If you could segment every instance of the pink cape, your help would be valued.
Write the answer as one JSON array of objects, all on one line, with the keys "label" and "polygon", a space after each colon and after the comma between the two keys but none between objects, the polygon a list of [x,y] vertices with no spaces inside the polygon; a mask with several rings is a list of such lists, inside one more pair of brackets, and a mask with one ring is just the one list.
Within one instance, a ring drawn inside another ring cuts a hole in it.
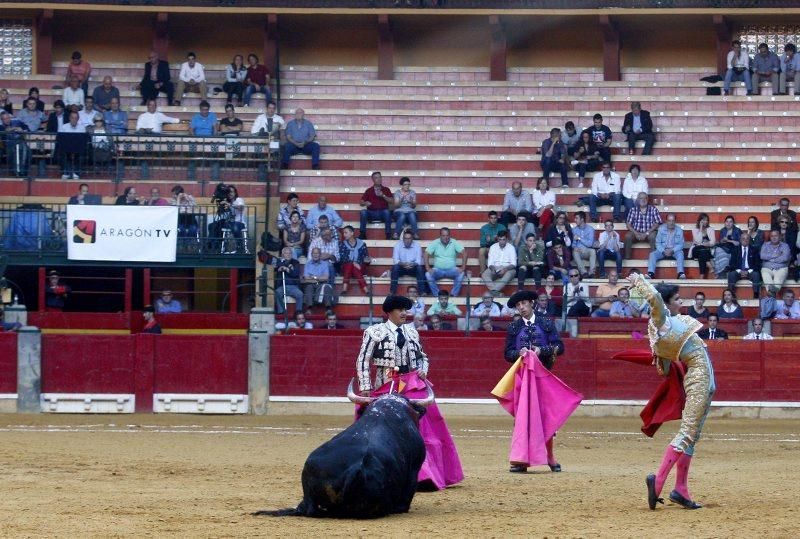
[{"label": "pink cape", "polygon": [[[545,368],[533,352],[528,352],[525,357],[517,362],[492,392],[503,408],[515,418],[509,460],[513,464],[532,466],[547,464],[547,451],[545,445],[565,422],[581,402],[583,396],[570,388],[562,381]],[[511,375],[513,375],[513,389],[511,385]]]},{"label": "pink cape", "polygon": [[[428,406],[425,414],[420,421],[419,430],[426,446],[426,457],[418,475],[418,482],[429,481],[439,490],[455,484],[461,482],[464,477],[459,457],[446,423],[434,401]],[[400,382],[395,384],[394,391],[403,395],[408,398],[425,398],[427,394],[425,382],[414,372],[399,375]],[[372,392],[373,396],[384,394],[389,392],[391,381]]]}]

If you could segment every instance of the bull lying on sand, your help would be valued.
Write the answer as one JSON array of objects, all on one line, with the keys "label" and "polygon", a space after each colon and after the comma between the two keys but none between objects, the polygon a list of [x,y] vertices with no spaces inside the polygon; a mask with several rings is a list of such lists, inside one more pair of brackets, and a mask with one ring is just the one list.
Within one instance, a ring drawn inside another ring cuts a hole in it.
[{"label": "bull lying on sand", "polygon": [[408,512],[417,487],[417,477],[426,455],[424,443],[418,429],[418,421],[434,398],[433,392],[429,385],[427,398],[420,400],[410,400],[397,394],[388,394],[376,398],[356,396],[351,382],[347,397],[355,403],[368,405],[362,416],[345,430],[313,451],[306,460],[302,475],[303,499],[296,508],[276,511],[258,511],[256,515],[350,518],[376,518],[390,514]]}]

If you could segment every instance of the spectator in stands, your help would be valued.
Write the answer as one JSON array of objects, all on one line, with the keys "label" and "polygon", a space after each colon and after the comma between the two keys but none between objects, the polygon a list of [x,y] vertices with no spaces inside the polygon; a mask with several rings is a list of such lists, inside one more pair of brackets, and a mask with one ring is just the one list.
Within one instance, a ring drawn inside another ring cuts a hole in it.
[{"label": "spectator in stands", "polygon": [[609,317],[614,302],[618,299],[620,290],[624,288],[625,284],[619,282],[618,278],[619,274],[615,270],[611,270],[608,275],[608,281],[599,285],[595,291],[595,302],[597,306],[595,310],[592,314],[592,317]]},{"label": "spectator in stands", "polygon": [[94,124],[95,118],[99,117],[102,118],[102,114],[94,110],[94,102],[92,96],[87,96],[85,99],[83,108],[79,110],[79,122],[88,132]]},{"label": "spectator in stands", "polygon": [[573,121],[567,121],[565,124],[564,129],[561,133],[561,140],[565,145],[569,154],[571,155],[578,144],[581,136],[580,131],[577,131]]},{"label": "spectator in stands", "polygon": [[550,132],[550,137],[544,140],[541,147],[541,159],[540,163],[542,170],[542,178],[549,181],[551,173],[555,172],[559,172],[561,177],[561,181],[559,185],[566,185],[568,181],[567,174],[568,170],[567,165],[568,152],[567,147],[561,140],[561,130],[557,128],[553,128]]},{"label": "spectator in stands", "polygon": [[217,134],[217,116],[212,112],[210,112],[210,105],[206,100],[202,100],[199,105],[199,113],[196,113],[192,118],[190,124],[190,135],[201,137],[214,136]]},{"label": "spectator in stands", "polygon": [[171,190],[172,196],[171,205],[178,206],[178,236],[179,240],[196,238],[199,228],[195,217],[193,213],[196,207],[196,202],[192,195],[185,192],[182,186],[176,184]]},{"label": "spectator in stands", "polygon": [[[462,245],[457,241],[451,238],[450,229],[443,226],[440,230],[440,237],[432,242],[427,248],[425,254],[426,279],[431,293],[438,296],[439,290],[436,282],[443,278],[453,279],[454,283],[452,291],[454,296],[458,296],[464,276],[467,258]],[[462,255],[460,267],[457,262],[458,255]]]},{"label": "spectator in stands", "polygon": [[563,244],[567,252],[571,249],[573,242],[573,236],[571,227],[567,223],[567,214],[563,211],[559,211],[556,215],[553,223],[546,232],[544,239],[546,248],[551,248],[556,239],[560,240]]},{"label": "spectator in stands", "polygon": [[[700,274],[703,279],[707,278],[708,274],[708,265],[712,258],[712,250],[716,243],[716,233],[709,223],[709,217],[707,213],[699,213],[695,226],[692,230],[692,243],[687,254],[687,259],[696,259],[698,262]],[[716,275],[712,267],[712,274],[715,279]]]},{"label": "spectator in stands", "polygon": [[789,220],[786,218],[780,218],[778,222],[778,230],[780,234],[781,241],[789,245],[792,258],[796,256],[797,249],[796,245],[797,241],[797,230],[790,230]]},{"label": "spectator in stands", "polygon": [[113,80],[111,76],[105,76],[101,85],[97,86],[94,90],[92,94],[95,110],[102,113],[110,110],[111,100],[115,98],[119,100],[120,98],[119,89],[113,86]]},{"label": "spectator in stands", "polygon": [[115,153],[115,147],[113,139],[107,131],[104,120],[98,112],[94,119],[94,126],[91,130],[91,155],[91,160],[96,169],[102,169],[107,171]]},{"label": "spectator in stands", "polygon": [[28,177],[31,158],[30,150],[24,138],[24,133],[28,131],[27,125],[4,110],[0,111],[0,148],[5,147],[5,155],[8,174],[20,177]]},{"label": "spectator in stands", "polygon": [[246,228],[245,211],[246,207],[244,199],[239,196],[237,188],[233,185],[228,185],[228,193],[226,201],[230,211],[227,218],[227,224],[230,228],[235,238],[238,238],[237,242],[237,246],[246,245]]},{"label": "spectator in stands", "polygon": [[588,286],[581,282],[580,274],[577,269],[571,269],[568,274],[569,280],[565,287],[566,304],[567,316],[571,318],[589,316],[591,311],[591,301]]},{"label": "spectator in stands", "polygon": [[741,42],[735,39],[732,43],[732,49],[727,56],[727,70],[724,79],[724,95],[729,95],[731,82],[738,81],[745,83],[748,95],[752,95],[752,84],[750,72],[750,59],[747,50],[741,46]]},{"label": "spectator in stands", "polygon": [[288,296],[294,298],[295,302],[295,312],[303,312],[303,306],[304,294],[300,287],[300,265],[297,259],[292,254],[292,249],[287,246],[282,248],[280,257],[274,259],[275,277],[274,287],[275,295],[275,309],[276,315],[284,314],[286,310],[286,303],[285,298]]},{"label": "spectator in stands", "polygon": [[[86,141],[82,140],[76,140],[73,147],[67,148],[63,146],[59,149],[62,166],[62,179],[80,179],[82,161],[85,157]],[[73,110],[69,114],[68,121],[60,125],[58,129],[58,133],[79,134],[86,134],[86,128],[78,123],[78,112]]]},{"label": "spectator in stands", "polygon": [[526,219],[525,215],[520,215],[516,217],[516,222],[509,227],[508,232],[509,240],[514,249],[518,249],[524,243],[524,239],[527,235],[536,233],[536,227]]},{"label": "spectator in stands", "polygon": [[338,324],[336,313],[331,310],[326,312],[325,325],[322,329],[332,330],[341,329],[344,327],[340,324]]},{"label": "spectator in stands", "polygon": [[788,245],[780,240],[780,233],[776,230],[771,230],[769,237],[769,241],[763,244],[760,251],[760,255],[762,263],[761,270],[761,276],[764,284],[770,292],[774,292],[782,287],[788,275],[788,267],[791,256],[790,249]]},{"label": "spectator in stands", "polygon": [[500,295],[503,289],[516,275],[517,259],[517,247],[508,243],[508,232],[500,232],[498,235],[498,242],[493,245],[489,250],[487,268],[482,274],[483,281],[492,296],[496,297]]},{"label": "spectator in stands", "polygon": [[537,314],[540,314],[544,316],[552,317],[556,316],[556,308],[553,302],[550,301],[546,296],[542,295],[538,295],[534,308],[534,312]]},{"label": "spectator in stands", "polygon": [[45,104],[40,98],[40,93],[38,87],[31,87],[28,94],[28,98],[33,98],[36,103],[36,110],[38,110],[43,113],[45,109]]},{"label": "spectator in stands", "polygon": [[480,232],[479,255],[479,265],[481,273],[486,269],[486,261],[489,249],[497,240],[497,234],[501,231],[507,230],[506,226],[502,223],[498,222],[498,213],[493,210],[488,213],[488,222],[481,227]]},{"label": "spectator in stands", "polygon": [[299,153],[311,156],[312,164],[312,169],[317,170],[320,165],[320,146],[315,140],[316,136],[316,132],[313,125],[310,121],[304,119],[304,110],[301,108],[296,109],[294,119],[289,121],[285,128],[286,144],[285,142],[282,158],[282,168],[288,169],[291,157]]},{"label": "spectator in stands", "polygon": [[696,319],[707,319],[710,313],[710,311],[704,305],[706,298],[705,294],[701,291],[700,291],[695,294],[694,303],[688,308],[687,313],[690,316]]},{"label": "spectator in stands", "polygon": [[526,236],[525,243],[520,246],[517,252],[517,272],[518,290],[523,290],[526,278],[533,278],[534,282],[537,287],[541,286],[543,272],[545,268],[545,249],[544,242],[537,239],[536,235],[532,233]]},{"label": "spectator in stands", "polygon": [[493,325],[490,317],[485,316],[479,318],[479,331],[488,331],[490,332],[497,331],[499,330]]},{"label": "spectator in stands", "polygon": [[368,221],[380,221],[384,223],[384,230],[386,239],[392,239],[390,204],[393,204],[394,198],[389,188],[382,185],[382,176],[380,172],[374,171],[371,176],[373,186],[366,189],[360,200],[360,235],[361,239],[366,239],[366,229]]},{"label": "spectator in stands", "polygon": [[270,74],[264,65],[259,64],[259,59],[255,54],[251,53],[248,57],[247,75],[245,80],[244,101],[244,106],[249,106],[253,94],[261,92],[265,94],[265,102],[268,103],[272,101],[272,98],[269,86],[269,82]]},{"label": "spectator in stands", "polygon": [[728,336],[727,332],[718,327],[719,317],[714,313],[708,315],[707,326],[696,333],[702,340],[728,340]]},{"label": "spectator in stands", "polygon": [[500,317],[501,315],[502,306],[494,300],[494,296],[488,292],[483,294],[482,299],[471,311],[469,316],[480,318]]},{"label": "spectator in stands", "polygon": [[586,215],[584,211],[579,211],[575,213],[575,224],[572,228],[573,237],[572,252],[573,261],[579,270],[583,278],[590,276],[594,277],[596,270],[596,249],[595,232],[594,228],[586,223]]},{"label": "spectator in stands", "polygon": [[122,195],[118,196],[115,202],[115,205],[140,205],[141,200],[137,197],[136,188],[131,186],[125,188]]},{"label": "spectator in stands", "polygon": [[392,239],[398,239],[403,229],[410,227],[415,239],[419,239],[417,223],[417,216],[415,208],[417,204],[416,197],[416,192],[410,188],[411,182],[408,177],[402,177],[399,183],[401,187],[393,194],[394,216],[397,225]]},{"label": "spectator in stands", "polygon": [[4,110],[9,114],[13,114],[13,105],[9,98],[9,94],[8,90],[4,88],[0,88],[0,110]]},{"label": "spectator in stands", "polygon": [[600,113],[593,115],[593,125],[583,131],[589,133],[592,140],[596,146],[600,157],[603,162],[611,163],[611,154],[612,132],[609,127],[603,124],[603,117]]},{"label": "spectator in stands", "polygon": [[178,124],[182,121],[178,118],[170,117],[156,110],[156,102],[153,98],[147,101],[147,111],[143,113],[138,117],[136,127],[137,133],[144,134],[161,134],[164,123],[173,124]]},{"label": "spectator in stands", "polygon": [[635,163],[629,166],[629,171],[622,185],[622,190],[623,204],[625,208],[625,218],[635,204],[639,193],[649,194],[649,187],[647,179],[641,173],[641,166]]},{"label": "spectator in stands", "polygon": [[[287,327],[289,329],[306,329],[304,330],[314,329],[313,324],[309,321],[307,321],[305,313],[298,310],[295,310],[294,320],[290,322]],[[278,329],[277,324],[276,325],[276,329]]]},{"label": "spectator in stands", "polygon": [[418,331],[426,331],[429,329],[427,324],[425,322],[425,313],[421,313],[413,316],[413,321],[412,323],[414,328]]},{"label": "spectator in stands", "polygon": [[774,303],[774,307],[770,315],[776,319],[788,320],[787,319],[795,320],[800,319],[800,301],[795,299],[795,293],[791,290],[786,289],[783,294],[782,301]]},{"label": "spectator in stands", "polygon": [[753,249],[759,251],[764,242],[764,233],[760,229],[760,222],[756,216],[749,216],[746,233],[750,238],[750,244]]},{"label": "spectator in stands", "polygon": [[741,306],[739,305],[734,291],[730,289],[725,289],[722,298],[717,310],[717,316],[721,319],[740,319],[744,318],[743,312]]},{"label": "spectator in stands", "polygon": [[753,331],[744,336],[742,340],[773,340],[772,336],[764,331],[764,320],[760,318],[756,318],[751,321]]},{"label": "spectator in stands", "polygon": [[367,246],[363,240],[355,237],[355,233],[352,226],[348,225],[342,229],[343,239],[339,247],[339,255],[338,259],[341,265],[342,279],[342,284],[341,295],[347,294],[350,280],[355,278],[365,296],[370,292],[364,277],[367,267],[371,262]]},{"label": "spectator in stands", "polygon": [[82,60],[82,54],[78,51],[74,51],[71,56],[71,61],[68,65],[65,77],[65,82],[68,83],[73,77],[77,78],[82,89],[85,94],[88,94],[88,82],[90,78],[92,69],[90,63]]},{"label": "spectator in stands", "polygon": [[343,227],[343,220],[335,209],[327,204],[327,198],[324,194],[319,196],[317,204],[309,209],[307,215],[306,220],[309,226],[316,226],[318,223],[321,216],[326,216],[330,225],[337,229]]},{"label": "spectator in stands", "polygon": [[[568,271],[573,267],[570,252],[569,250],[565,248],[563,241],[560,239],[553,240],[551,248],[546,251],[547,255],[548,267],[555,275],[557,279],[563,279],[563,276],[568,274]],[[574,271],[578,271],[576,267]]]},{"label": "spectator in stands", "polygon": [[16,118],[18,120],[26,125],[29,131],[33,132],[40,131],[43,125],[47,120],[47,116],[36,108],[36,100],[32,98],[28,98],[25,102],[25,107],[17,113]]},{"label": "spectator in stands", "polygon": [[546,232],[553,220],[554,214],[553,208],[555,207],[555,194],[550,189],[548,178],[540,178],[537,184],[537,188],[532,194],[532,200],[533,204],[532,213],[533,223],[538,229],[540,233]]},{"label": "spectator in stands", "polygon": [[319,236],[309,243],[309,251],[317,248],[320,252],[320,260],[331,265],[328,272],[330,285],[333,285],[335,278],[335,265],[340,261],[339,243],[332,235],[333,229],[329,227],[321,231]]},{"label": "spectator in stands", "polygon": [[289,193],[287,196],[287,203],[284,207],[280,209],[277,219],[277,227],[279,231],[288,227],[290,222],[290,217],[293,212],[298,212],[302,221],[308,226],[308,222],[304,217],[304,213],[299,204],[299,196],[295,193]]},{"label": "spectator in stands", "polygon": [[685,279],[683,247],[683,231],[681,227],[676,224],[676,215],[671,213],[667,217],[667,222],[659,226],[655,243],[655,249],[650,253],[648,261],[648,275],[652,280],[655,276],[656,262],[665,258],[675,259],[678,273],[678,279]]},{"label": "spectator in stands", "polygon": [[330,282],[333,272],[333,268],[332,264],[325,260],[321,260],[321,249],[315,246],[310,249],[311,258],[306,263],[301,281],[304,293],[304,301],[303,303],[308,311],[312,306],[320,304],[324,305],[329,310],[333,304],[333,289]]},{"label": "spectator in stands", "polygon": [[581,133],[579,142],[572,152],[572,159],[571,164],[578,172],[578,180],[576,184],[570,183],[570,187],[581,187],[587,171],[596,171],[602,160],[601,153],[597,145],[592,139],[592,134],[586,130]]},{"label": "spectator in stands", "polygon": [[794,95],[800,94],[800,57],[796,53],[796,45],[789,43],[784,46],[784,53],[780,58],[779,95],[785,95],[789,92],[787,82],[794,82]]},{"label": "spectator in stands", "polygon": [[518,216],[522,215],[526,217],[527,222],[533,222],[532,209],[533,211],[532,199],[530,193],[522,188],[522,183],[516,180],[512,185],[511,189],[506,192],[504,199],[502,208],[501,221],[507,226],[515,222]]},{"label": "spectator in stands", "polygon": [[624,246],[619,234],[614,229],[614,224],[612,220],[608,219],[604,223],[604,229],[599,236],[597,258],[597,262],[599,266],[599,278],[605,278],[605,260],[610,259],[615,261],[617,274],[622,273],[622,250]]},{"label": "spectator in stands", "polygon": [[622,222],[621,205],[621,200],[622,196],[621,192],[622,184],[620,177],[616,172],[611,170],[611,166],[610,162],[604,162],[601,167],[601,171],[594,175],[591,186],[591,194],[589,198],[590,213],[593,222],[598,224],[599,218],[597,210],[597,206],[612,206],[613,210],[613,218],[615,222]]},{"label": "spectator in stands", "polygon": [[615,318],[619,317],[626,318],[638,318],[641,313],[638,305],[630,301],[630,293],[628,288],[621,288],[618,294],[618,299],[613,302],[610,311],[610,317]]},{"label": "spectator in stands", "polygon": [[625,115],[622,130],[623,134],[627,135],[628,150],[628,154],[635,155],[635,145],[638,140],[643,140],[645,144],[642,155],[650,155],[655,141],[655,136],[653,128],[653,124],[650,113],[646,110],[642,110],[640,102],[635,101],[630,104],[631,111]]},{"label": "spectator in stands", "polygon": [[546,275],[545,279],[544,286],[537,291],[538,295],[547,297],[549,303],[552,307],[553,311],[560,313],[561,311],[563,299],[563,288],[557,281],[555,273],[551,271]]},{"label": "spectator in stands", "polygon": [[751,242],[750,237],[747,233],[742,233],[740,239],[740,245],[736,248],[732,250],[729,264],[726,269],[727,273],[728,288],[734,289],[738,280],[748,280],[752,281],[753,295],[754,299],[759,299],[761,284],[761,260],[759,250],[750,245]]},{"label": "spectator in stands", "polygon": [[286,124],[284,120],[281,116],[276,114],[276,108],[275,103],[269,102],[266,107],[266,111],[258,116],[253,123],[251,130],[251,134],[270,137],[273,140],[280,140],[280,133],[281,129],[285,128]]},{"label": "spectator in stands", "polygon": [[63,101],[66,108],[80,110],[83,108],[86,94],[80,86],[80,83],[77,77],[74,76],[69,79],[68,84],[63,93]]},{"label": "spectator in stands", "polygon": [[424,319],[426,308],[424,301],[419,297],[419,291],[418,287],[413,285],[408,285],[406,295],[412,302],[412,306],[407,312],[412,316],[422,315]]},{"label": "spectator in stands", "polygon": [[128,113],[120,109],[120,98],[112,98],[109,104],[109,109],[103,113],[103,118],[105,122],[108,133],[114,135],[126,134],[128,129]]},{"label": "spectator in stands", "polygon": [[402,239],[396,243],[393,249],[393,263],[390,276],[390,294],[396,294],[399,277],[404,275],[416,277],[418,290],[425,290],[425,268],[423,263],[421,246],[414,239],[410,230],[407,229],[402,232]]},{"label": "spectator in stands", "polygon": [[648,195],[644,193],[639,193],[636,200],[636,204],[633,209],[629,212],[626,223],[628,231],[625,237],[625,252],[624,257],[627,261],[631,259],[633,243],[647,241],[650,245],[651,250],[655,249],[655,240],[658,229],[662,222],[660,214],[658,210],[655,206],[648,203]]},{"label": "spectator in stands", "polygon": [[223,90],[227,95],[227,104],[233,104],[234,100],[241,107],[243,103],[243,99],[245,83],[247,76],[247,69],[244,65],[244,60],[242,55],[236,54],[233,58],[231,63],[226,68],[226,79],[223,85]]},{"label": "spectator in stands", "polygon": [[102,202],[99,195],[94,195],[89,193],[89,186],[85,183],[81,183],[77,194],[70,197],[67,203],[69,205],[100,205]]},{"label": "spectator in stands", "polygon": [[724,224],[720,231],[719,240],[714,251],[714,271],[718,278],[724,278],[725,268],[729,266],[731,254],[739,245],[741,236],[741,230],[736,226],[734,217],[731,215],[725,216]]},{"label": "spectator in stands", "polygon": [[144,64],[143,76],[138,86],[142,98],[141,105],[149,104],[149,101],[157,99],[159,93],[165,93],[167,97],[169,106],[173,106],[174,87],[171,81],[169,63],[164,60],[160,60],[156,51],[151,51],[148,58],[148,62]]},{"label": "spectator in stands", "polygon": [[142,333],[147,334],[162,334],[162,329],[158,323],[155,317],[155,308],[151,305],[146,305],[143,309],[143,318],[145,322],[144,327],[143,325]]},{"label": "spectator in stands", "polygon": [[182,305],[178,300],[174,299],[172,291],[167,289],[162,291],[160,297],[156,301],[156,312],[159,314],[178,313],[182,313]]},{"label": "spectator in stands", "polygon": [[69,121],[69,116],[65,109],[65,105],[63,101],[59,99],[54,102],[54,110],[48,115],[46,128],[44,129],[49,133],[57,133],[61,125]]},{"label": "spectator in stands", "polygon": [[244,127],[242,120],[236,117],[234,105],[228,102],[225,107],[225,117],[220,120],[219,125],[219,133],[224,136],[229,136],[236,137],[243,131]]},{"label": "spectator in stands", "polygon": [[795,211],[790,209],[790,200],[785,197],[779,200],[778,207],[770,212],[770,229],[775,230],[779,228],[779,223],[782,218],[788,219],[790,229],[794,230],[798,229],[797,215]]},{"label": "spectator in stands", "polygon": [[67,301],[72,291],[71,287],[60,281],[60,274],[55,270],[51,270],[48,274],[48,278],[45,290],[45,303],[46,311],[63,311]]},{"label": "spectator in stands", "polygon": [[775,90],[779,88],[779,81],[780,61],[778,57],[774,52],[770,51],[766,43],[762,43],[758,45],[758,54],[755,55],[752,62],[753,75],[752,76],[752,85],[753,91],[760,90],[760,82],[770,82]]},{"label": "spectator in stands", "polygon": [[284,246],[290,248],[294,258],[298,258],[305,255],[304,249],[307,241],[307,230],[305,225],[302,220],[298,211],[293,211],[290,217],[290,221],[289,226],[281,231],[283,244]]},{"label": "spectator in stands", "polygon": [[439,316],[444,315],[452,315],[459,316],[463,313],[455,304],[449,303],[450,293],[446,290],[443,289],[438,291],[437,296],[437,301],[428,309],[427,314],[430,318],[435,315]]},{"label": "spectator in stands", "polygon": [[150,188],[150,198],[144,201],[143,205],[154,206],[169,206],[170,202],[160,196],[160,190],[156,187]]},{"label": "spectator in stands", "polygon": [[430,326],[430,330],[435,331],[451,330],[452,328],[450,324],[443,322],[439,315],[434,315],[429,317]]},{"label": "spectator in stands", "polygon": [[176,90],[176,98],[173,103],[177,106],[180,105],[185,91],[195,92],[200,94],[200,98],[204,101],[207,97],[207,84],[203,65],[196,61],[196,56],[194,52],[189,52],[187,55],[187,61],[181,64]]}]

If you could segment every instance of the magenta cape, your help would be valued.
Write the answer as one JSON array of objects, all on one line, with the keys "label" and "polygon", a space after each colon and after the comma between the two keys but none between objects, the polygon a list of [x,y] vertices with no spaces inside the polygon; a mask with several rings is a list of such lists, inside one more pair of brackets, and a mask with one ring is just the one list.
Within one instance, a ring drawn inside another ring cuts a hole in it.
[{"label": "magenta cape", "polygon": [[[434,401],[428,406],[425,414],[420,421],[419,430],[426,446],[426,457],[418,475],[418,482],[429,481],[439,490],[462,481],[464,477],[459,457],[446,423]],[[394,391],[407,397],[421,399],[427,397],[426,383],[414,372],[400,375],[400,382],[395,384]],[[385,384],[373,392],[373,396],[384,394],[389,392],[391,382]]]},{"label": "magenta cape", "polygon": [[515,418],[509,460],[513,464],[532,466],[547,464],[547,452],[545,444],[567,420],[581,402],[583,396],[570,388],[562,381],[545,368],[533,352],[528,352],[525,357],[517,361],[499,383],[492,392],[503,408]]}]

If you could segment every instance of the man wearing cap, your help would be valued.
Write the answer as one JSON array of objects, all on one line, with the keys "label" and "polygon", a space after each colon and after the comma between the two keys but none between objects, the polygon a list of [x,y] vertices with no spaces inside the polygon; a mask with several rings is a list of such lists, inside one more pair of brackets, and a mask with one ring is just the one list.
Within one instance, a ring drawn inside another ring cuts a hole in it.
[{"label": "man wearing cap", "polygon": [[65,306],[65,302],[71,292],[71,287],[60,283],[60,274],[55,270],[48,272],[48,283],[45,292],[45,303],[47,311],[63,311]]},{"label": "man wearing cap", "polygon": [[[516,308],[522,318],[512,322],[507,329],[504,356],[507,362],[513,363],[529,351],[534,352],[546,369],[551,369],[557,356],[563,354],[564,346],[560,338],[555,324],[552,319],[534,311],[538,294],[529,290],[521,290],[513,294],[507,302],[509,308]],[[548,465],[553,472],[561,472],[561,466],[555,459],[553,452],[553,441],[551,437],[546,443]],[[527,472],[527,466],[512,462],[510,473],[523,473]]]},{"label": "man wearing cap", "polygon": [[145,325],[143,326],[142,333],[155,334],[161,334],[162,330],[160,326],[157,322],[155,318],[155,308],[151,305],[146,305],[143,310],[143,317],[145,321]]}]

